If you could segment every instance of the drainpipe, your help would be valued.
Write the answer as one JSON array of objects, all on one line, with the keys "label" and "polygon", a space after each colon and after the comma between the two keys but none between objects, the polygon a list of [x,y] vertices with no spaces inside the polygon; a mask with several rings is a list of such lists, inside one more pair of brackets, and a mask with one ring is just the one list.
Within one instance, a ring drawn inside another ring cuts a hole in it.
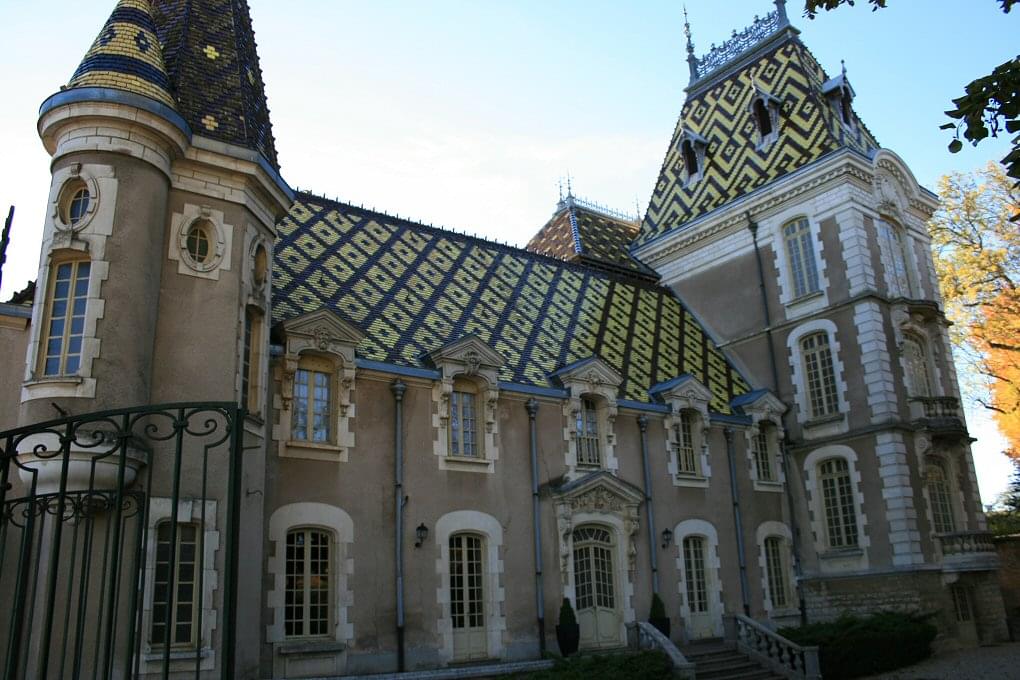
[{"label": "drainpipe", "polygon": [[652,491],[647,438],[648,417],[642,413],[637,419],[640,431],[640,436],[644,478],[644,487],[648,532],[650,566],[652,578],[653,593],[659,593],[659,583],[656,544],[656,536],[652,498]]},{"label": "drainpipe", "polygon": [[[800,617],[802,626],[807,624],[805,603],[801,581],[802,575],[802,565],[800,551],[800,533],[797,523],[796,506],[792,491],[792,478],[785,436],[779,443],[784,474],[786,481],[785,490],[792,536],[792,548]],[[760,250],[757,238],[758,224],[751,219],[750,213],[746,213],[748,227],[752,236],[757,265],[769,358],[773,381],[773,392],[778,398],[780,391],[778,369],[775,353],[771,324],[771,318]],[[785,427],[786,413],[782,417]]]},{"label": "drainpipe", "polygon": [[540,517],[539,480],[537,446],[537,430],[536,419],[539,406],[539,402],[534,398],[529,398],[525,405],[529,419],[531,474],[532,478],[532,498],[535,568],[536,604],[540,657],[544,657],[546,650],[544,606],[543,571]]},{"label": "drainpipe", "polygon": [[734,431],[732,427],[726,427],[724,431],[730,475],[730,485],[734,519],[743,610],[745,616],[750,616],[750,604],[743,530],[741,516],[739,494],[736,476],[736,470],[734,440]]},{"label": "drainpipe", "polygon": [[403,537],[403,508],[405,501],[403,486],[403,398],[407,385],[397,378],[391,385],[391,391],[395,400],[395,425],[394,429],[395,443],[395,543],[397,643],[398,649],[398,672],[403,672],[405,668],[404,621]]}]

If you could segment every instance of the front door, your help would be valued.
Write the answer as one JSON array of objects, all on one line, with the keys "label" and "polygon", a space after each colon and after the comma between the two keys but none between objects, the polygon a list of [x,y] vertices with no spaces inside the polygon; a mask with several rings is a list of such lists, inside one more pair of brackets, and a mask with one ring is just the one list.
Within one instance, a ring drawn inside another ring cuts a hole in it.
[{"label": "front door", "polygon": [[484,603],[484,581],[482,567],[483,540],[480,536],[472,534],[454,534],[450,539],[450,602],[453,632],[454,661],[463,661],[488,658]]},{"label": "front door", "polygon": [[689,613],[687,624],[688,636],[691,640],[713,637],[715,633],[715,622],[709,598],[709,586],[705,562],[706,550],[706,539],[701,536],[688,536],[683,539],[682,545],[686,596]]},{"label": "front door", "polygon": [[573,533],[573,554],[577,616],[580,629],[580,646],[586,648],[619,647],[622,643],[620,635],[621,622],[614,573],[614,548],[610,532],[606,528],[589,526],[576,529]]}]

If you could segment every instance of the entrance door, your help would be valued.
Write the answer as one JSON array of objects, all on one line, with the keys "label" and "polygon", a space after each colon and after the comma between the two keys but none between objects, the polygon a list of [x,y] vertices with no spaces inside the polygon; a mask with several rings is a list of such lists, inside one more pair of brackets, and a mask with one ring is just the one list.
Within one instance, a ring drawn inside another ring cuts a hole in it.
[{"label": "entrance door", "polygon": [[450,539],[449,547],[450,557],[450,602],[453,632],[454,661],[462,661],[488,658],[485,621],[482,561],[483,542],[481,537],[473,534],[454,534]]},{"label": "entrance door", "polygon": [[587,648],[619,647],[622,643],[620,636],[621,620],[615,588],[613,546],[609,531],[601,527],[580,527],[573,532],[573,554],[577,616],[580,629],[580,646]]},{"label": "entrance door", "polygon": [[706,549],[706,539],[701,536],[686,536],[682,543],[686,598],[689,611],[689,619],[687,623],[689,639],[701,639],[715,636],[715,624],[709,599],[708,581],[705,563]]}]

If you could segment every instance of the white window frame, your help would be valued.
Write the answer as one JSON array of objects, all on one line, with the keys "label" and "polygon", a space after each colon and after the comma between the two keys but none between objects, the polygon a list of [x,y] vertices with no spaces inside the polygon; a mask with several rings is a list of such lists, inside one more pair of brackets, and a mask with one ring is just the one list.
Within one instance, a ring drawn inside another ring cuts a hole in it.
[{"label": "white window frame", "polygon": [[713,621],[715,635],[719,637],[723,636],[723,613],[721,567],[718,551],[718,534],[713,524],[703,519],[690,519],[680,522],[674,529],[674,540],[676,548],[676,566],[678,577],[677,587],[680,598],[680,616],[685,623],[690,620],[691,612],[687,599],[687,588],[684,549],[684,539],[693,536],[705,538],[705,569],[708,611]]},{"label": "white window frame", "polygon": [[[789,267],[789,279],[794,302],[803,299],[817,295],[821,290],[818,262],[816,256],[815,240],[810,221],[806,216],[799,216],[784,223],[781,227],[781,233],[784,251]],[[787,231],[792,227],[797,227],[791,236]],[[800,274],[798,277],[798,263]],[[797,289],[803,287],[802,291]]]},{"label": "white window frame", "polygon": [[[868,567],[870,541],[860,474],[857,464],[857,453],[846,445],[829,445],[813,450],[804,460],[803,471],[808,500],[814,546],[820,560],[820,568],[823,573],[836,573],[864,569]],[[857,526],[857,545],[849,548],[834,549],[829,547],[824,503],[819,477],[819,464],[831,458],[843,458],[847,464]]]},{"label": "white window frame", "polygon": [[[793,549],[792,532],[787,524],[773,520],[761,522],[756,531],[756,540],[759,550],[758,560],[760,573],[764,608],[767,616],[771,618],[780,618],[794,616],[799,614],[797,586],[797,579],[793,564]],[[782,565],[784,569],[783,577],[787,588],[787,603],[785,607],[778,607],[772,600],[771,585],[769,581],[769,570],[766,543],[767,539],[778,539],[782,541],[782,548],[786,550]]]},{"label": "white window frame", "polygon": [[[284,551],[289,550],[291,536],[301,533],[309,537],[314,533],[324,536],[327,542],[327,599],[331,602],[336,600],[334,592],[336,568],[335,559],[337,550],[334,545],[335,536],[332,530],[317,526],[297,526],[287,529],[284,541]],[[311,542],[305,544],[302,562],[303,578],[303,609],[300,620],[302,627],[310,631],[312,620],[310,615],[311,597],[311,583],[310,572],[312,561],[310,555]],[[326,622],[326,633],[314,634],[310,632],[287,635],[286,602],[287,590],[285,587],[284,596],[285,601],[284,612],[284,633],[287,641],[311,641],[333,638],[332,631],[335,625],[333,619],[335,613],[331,604],[327,605]],[[287,560],[285,555],[285,570]]]},{"label": "white window frame", "polygon": [[[210,671],[216,669],[216,652],[212,642],[218,619],[215,595],[219,585],[216,563],[220,535],[217,529],[217,501],[179,500],[177,504],[177,521],[182,524],[191,523],[198,525],[202,570],[202,592],[197,594],[202,612],[201,630],[195,630],[196,645],[188,647],[170,645],[171,672],[194,670],[196,656],[201,656],[200,671]],[[143,641],[139,668],[142,675],[161,673],[165,647],[151,644],[152,616],[156,561],[157,526],[173,519],[173,504],[171,498],[153,497],[149,502],[147,525],[147,537],[142,620]]]},{"label": "white window frame", "polygon": [[[186,276],[218,282],[222,272],[229,272],[232,267],[232,255],[235,226],[227,223],[223,211],[213,209],[208,206],[185,203],[180,212],[174,212],[171,218],[171,236],[169,240],[167,258],[177,263],[177,273]],[[190,254],[188,248],[188,236],[193,226],[200,222],[207,223],[210,240],[210,256],[202,262],[197,262]]]},{"label": "white window frame", "polygon": [[[916,299],[919,295],[918,277],[913,260],[913,241],[908,230],[895,221],[886,217],[879,216],[874,220],[887,293],[890,298],[899,298]],[[902,274],[898,271],[902,266]]]},{"label": "white window frame", "polygon": [[[841,358],[841,349],[836,333],[836,324],[828,319],[815,319],[797,326],[787,338],[787,345],[789,360],[795,391],[798,420],[804,431],[805,440],[845,433],[848,427],[846,415],[849,410],[847,400],[848,389],[845,380],[845,372]],[[838,408],[835,414],[818,419],[812,418],[810,400],[807,388],[806,368],[801,350],[801,342],[803,338],[817,332],[827,333],[832,362]]]}]

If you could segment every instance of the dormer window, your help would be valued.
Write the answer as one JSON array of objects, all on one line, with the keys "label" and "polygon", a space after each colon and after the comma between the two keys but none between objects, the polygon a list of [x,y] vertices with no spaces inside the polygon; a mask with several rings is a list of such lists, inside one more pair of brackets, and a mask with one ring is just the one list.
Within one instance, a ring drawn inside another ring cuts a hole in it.
[{"label": "dormer window", "polygon": [[855,93],[846,76],[846,69],[844,64],[841,74],[825,82],[822,87],[822,91],[830,104],[836,111],[843,126],[850,130],[854,130],[854,119],[851,106]]},{"label": "dormer window", "polygon": [[685,185],[690,185],[698,181],[703,175],[705,155],[707,148],[707,140],[696,133],[689,130],[684,130],[681,135],[680,150],[683,163],[683,169]]},{"label": "dormer window", "polygon": [[757,140],[756,147],[761,150],[776,141],[778,134],[778,122],[780,110],[780,104],[779,100],[766,92],[756,88],[755,94],[750,103],[748,109],[751,114],[757,133]]},{"label": "dormer window", "polygon": [[598,410],[597,405],[593,399],[585,398],[581,400],[582,406],[577,413],[577,462],[579,466],[585,466],[600,467],[602,461],[598,422]]},{"label": "dormer window", "polygon": [[839,104],[840,115],[842,123],[848,127],[853,127],[853,117],[851,107],[852,96],[846,88],[840,89]]}]

